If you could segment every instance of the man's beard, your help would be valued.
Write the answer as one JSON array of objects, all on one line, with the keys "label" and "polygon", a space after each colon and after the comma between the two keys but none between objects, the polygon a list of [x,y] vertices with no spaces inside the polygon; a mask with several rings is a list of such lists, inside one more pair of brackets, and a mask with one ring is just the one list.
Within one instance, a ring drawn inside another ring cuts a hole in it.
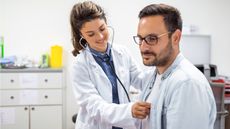
[{"label": "man's beard", "polygon": [[165,49],[162,50],[158,55],[154,52],[146,51],[148,52],[142,52],[142,56],[144,54],[153,54],[151,55],[155,57],[155,59],[149,62],[144,62],[143,60],[144,65],[149,66],[163,66],[167,65],[170,60],[171,57],[173,53],[172,43],[169,41],[168,44]]}]

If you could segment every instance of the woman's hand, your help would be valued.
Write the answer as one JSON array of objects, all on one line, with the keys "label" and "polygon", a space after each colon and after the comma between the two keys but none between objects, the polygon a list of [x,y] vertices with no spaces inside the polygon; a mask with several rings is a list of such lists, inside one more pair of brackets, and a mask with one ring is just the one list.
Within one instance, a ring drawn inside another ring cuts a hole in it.
[{"label": "woman's hand", "polygon": [[143,119],[146,118],[147,115],[149,115],[151,106],[151,104],[146,102],[137,102],[133,104],[132,109],[132,116],[135,118]]}]

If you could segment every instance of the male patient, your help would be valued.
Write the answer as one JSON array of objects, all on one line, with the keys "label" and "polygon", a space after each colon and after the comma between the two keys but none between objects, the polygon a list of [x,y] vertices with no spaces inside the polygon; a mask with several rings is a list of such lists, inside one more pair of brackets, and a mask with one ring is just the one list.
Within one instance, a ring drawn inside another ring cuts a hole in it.
[{"label": "male patient", "polygon": [[151,108],[150,115],[145,119],[140,122],[141,129],[213,129],[216,116],[216,107],[214,97],[209,83],[203,74],[191,63],[183,56],[179,49],[179,43],[181,38],[182,26],[182,21],[180,13],[177,9],[171,6],[163,4],[151,4],[142,9],[139,14],[139,22],[137,30],[137,36],[132,37],[139,46],[141,54],[143,59],[143,63],[148,66],[156,66],[155,74],[152,77],[151,83],[147,86],[142,95],[142,100],[151,103]]}]

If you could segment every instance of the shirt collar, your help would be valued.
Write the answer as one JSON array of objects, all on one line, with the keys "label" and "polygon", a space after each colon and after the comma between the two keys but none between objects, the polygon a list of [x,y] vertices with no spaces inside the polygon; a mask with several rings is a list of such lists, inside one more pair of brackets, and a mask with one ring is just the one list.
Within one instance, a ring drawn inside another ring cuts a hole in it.
[{"label": "shirt collar", "polygon": [[112,48],[111,44],[108,43],[107,45],[106,52],[104,53],[98,51],[89,47],[88,46],[89,49],[93,54],[94,55],[98,56],[100,58],[108,58],[108,56],[109,56],[111,60],[111,46]]},{"label": "shirt collar", "polygon": [[[184,58],[184,56],[180,53],[179,53],[174,61],[173,60],[172,66],[171,64],[163,74],[161,80],[163,80],[167,78],[171,73],[179,64]],[[155,74],[157,74],[157,68],[155,71]]]}]

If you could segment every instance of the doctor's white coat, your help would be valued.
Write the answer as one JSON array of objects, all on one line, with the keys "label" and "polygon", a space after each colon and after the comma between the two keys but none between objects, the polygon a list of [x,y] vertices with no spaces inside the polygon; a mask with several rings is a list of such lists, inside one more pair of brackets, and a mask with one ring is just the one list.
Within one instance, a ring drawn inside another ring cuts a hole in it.
[{"label": "doctor's white coat", "polygon": [[[75,125],[75,129],[110,129],[114,126],[121,127],[124,129],[135,129],[135,120],[132,116],[131,111],[131,107],[134,103],[128,103],[128,100],[124,90],[118,81],[117,85],[119,96],[120,104],[112,104],[112,87],[110,82],[100,65],[97,64],[89,50],[84,50],[76,57],[76,61],[73,68],[74,72],[73,81],[73,87],[76,98],[78,103],[80,107]],[[144,86],[146,79],[149,80],[147,76],[147,71],[145,75],[141,73],[140,69],[137,66],[125,49],[117,46],[112,47],[111,52],[116,73],[119,78],[124,85],[127,91],[129,91],[130,85],[140,89]],[[145,79],[142,78],[145,77]]]}]

